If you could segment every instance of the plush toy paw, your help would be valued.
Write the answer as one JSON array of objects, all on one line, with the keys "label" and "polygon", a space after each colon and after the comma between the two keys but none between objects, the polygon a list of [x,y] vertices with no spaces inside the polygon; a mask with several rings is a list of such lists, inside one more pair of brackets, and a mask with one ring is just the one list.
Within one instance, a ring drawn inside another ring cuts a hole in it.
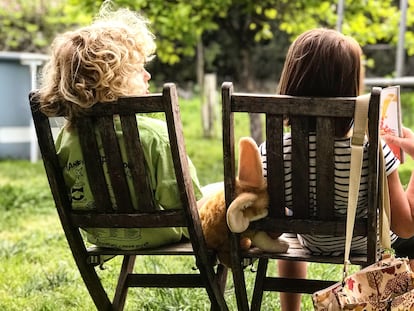
[{"label": "plush toy paw", "polygon": [[266,232],[262,231],[257,231],[259,232],[255,232],[253,236],[251,237],[252,243],[255,246],[266,252],[281,253],[286,253],[289,247],[289,243],[281,238],[277,238],[275,239],[269,236]]},{"label": "plush toy paw", "polygon": [[243,250],[247,250],[252,246],[252,242],[250,238],[245,237],[241,237],[240,240],[240,248]]}]

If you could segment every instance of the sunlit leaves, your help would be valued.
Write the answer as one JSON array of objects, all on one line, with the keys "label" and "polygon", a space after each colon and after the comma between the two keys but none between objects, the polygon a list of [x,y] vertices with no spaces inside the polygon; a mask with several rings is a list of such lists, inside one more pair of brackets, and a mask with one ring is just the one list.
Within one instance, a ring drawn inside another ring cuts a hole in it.
[{"label": "sunlit leaves", "polygon": [[87,23],[91,20],[83,17],[85,17],[82,11],[73,11],[69,5],[63,0],[43,1],[21,0],[10,1],[6,0],[0,0],[0,50],[4,50],[34,52],[45,52],[48,45],[56,34],[69,28],[75,24]]},{"label": "sunlit leaves", "polygon": [[[400,18],[400,13],[395,1],[391,0],[384,0],[380,1],[374,0],[349,0],[344,2],[344,13],[342,27],[342,32],[353,37],[363,46],[367,44],[384,43],[396,44],[398,37],[398,29]],[[295,1],[285,13],[281,19],[280,29],[290,34],[293,38],[306,30],[317,27],[336,28],[337,18],[337,1]],[[407,25],[412,26],[414,22],[413,14],[409,11],[407,15]],[[412,3],[408,10],[414,11],[414,1],[410,0]],[[407,40],[412,37],[407,35]]]},{"label": "sunlit leaves", "polygon": [[[151,20],[153,30],[158,40],[158,56],[162,62],[173,64],[179,62],[182,57],[194,55],[196,45],[203,33],[213,31],[219,28],[218,20],[228,19],[237,22],[234,13],[245,22],[243,35],[248,42],[254,43],[272,39],[278,30],[290,35],[292,39],[305,30],[317,27],[335,28],[338,20],[337,12],[338,0],[323,1],[319,0],[264,0],[260,1],[246,0],[177,0],[173,1],[157,0],[117,0],[112,2],[114,7],[127,7],[141,12]],[[42,1],[22,0],[0,0],[0,50],[45,51],[51,40],[57,33],[76,26],[88,24],[101,5],[103,0],[46,0]],[[396,45],[398,41],[398,28],[400,20],[399,1],[393,0],[344,0],[344,13],[342,27],[343,32],[356,38],[361,45],[383,43]],[[414,0],[408,0],[406,47],[409,55],[414,55]]]},{"label": "sunlit leaves", "polygon": [[355,1],[357,3],[354,7],[350,5],[346,8],[343,28],[343,32],[352,36],[362,45],[380,43],[386,42],[395,44],[397,42],[398,34],[398,29],[400,17],[399,9],[394,4],[392,0],[385,0],[381,1],[367,0],[365,6],[361,6]]}]

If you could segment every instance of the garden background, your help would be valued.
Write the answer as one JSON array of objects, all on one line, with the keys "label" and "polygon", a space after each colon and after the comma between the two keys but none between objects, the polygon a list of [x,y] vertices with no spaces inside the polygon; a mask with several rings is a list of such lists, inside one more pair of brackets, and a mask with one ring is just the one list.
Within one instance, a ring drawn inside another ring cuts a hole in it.
[{"label": "garden background", "polygon": [[[153,76],[152,91],[159,91],[163,82],[175,81],[180,89],[180,104],[187,150],[196,167],[202,185],[223,179],[220,123],[220,103],[218,91],[214,110],[215,124],[208,136],[202,127],[201,111],[205,101],[203,90],[205,73],[215,72],[217,79],[217,91],[222,81],[234,81],[236,91],[274,92],[288,45],[301,31],[318,26],[336,28],[337,17],[337,1],[289,0],[267,0],[258,2],[253,0],[135,1],[114,1],[115,6],[126,6],[143,12],[150,19],[158,44],[157,58],[147,67]],[[31,163],[25,159],[0,159],[0,310],[93,310],[94,306],[78,273],[68,248],[56,214],[41,161]],[[90,22],[102,1],[82,0],[0,0],[0,50],[25,52],[46,53],[51,39],[59,32]],[[398,43],[399,1],[382,0],[345,1],[342,31],[358,39],[364,51],[367,77],[397,78],[395,70],[396,47]],[[203,290],[140,290],[131,290],[126,310],[210,310],[207,296]],[[411,76],[414,71],[414,60],[411,56],[414,52],[414,2],[409,0],[406,26],[403,76]],[[186,265],[190,270],[195,264],[186,258],[177,262],[164,258],[153,258],[138,262],[138,267],[174,270],[177,266]],[[414,101],[412,86],[406,85],[402,88],[403,124],[414,129],[413,113]],[[340,279],[341,271],[338,265],[310,265],[310,275],[323,278],[335,275]],[[270,293],[264,296],[263,310],[279,310],[278,294]],[[106,270],[102,271],[103,278],[110,283],[120,261],[117,257],[106,264]],[[401,180],[406,184],[414,167],[413,160],[408,157],[406,163],[400,167]],[[230,276],[226,296],[232,311],[236,309]],[[303,310],[313,309],[308,295],[302,300]],[[238,122],[244,122],[247,131],[236,135],[250,135],[249,126],[250,121],[247,117]],[[247,272],[247,285],[252,286],[255,274]]]}]

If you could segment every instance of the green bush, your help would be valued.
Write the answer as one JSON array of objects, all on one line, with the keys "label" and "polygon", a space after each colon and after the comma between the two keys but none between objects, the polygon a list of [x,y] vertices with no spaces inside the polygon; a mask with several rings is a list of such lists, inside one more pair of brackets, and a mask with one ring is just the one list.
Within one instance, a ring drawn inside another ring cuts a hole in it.
[{"label": "green bush", "polygon": [[403,124],[407,127],[414,128],[414,92],[406,91],[402,90],[401,92],[401,96],[402,116],[402,120]]}]

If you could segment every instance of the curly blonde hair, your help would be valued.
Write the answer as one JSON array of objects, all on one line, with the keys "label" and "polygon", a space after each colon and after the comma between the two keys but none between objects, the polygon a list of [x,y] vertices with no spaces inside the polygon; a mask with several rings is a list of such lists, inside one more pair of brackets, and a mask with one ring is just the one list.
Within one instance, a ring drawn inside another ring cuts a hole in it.
[{"label": "curly blonde hair", "polygon": [[147,27],[148,21],[138,14],[127,9],[121,9],[111,12],[104,8],[99,15],[91,25],[74,31],[69,31],[56,37],[51,46],[52,51],[50,61],[44,66],[40,92],[41,110],[47,114],[65,113],[70,123],[79,115],[82,109],[91,107],[98,102],[111,102],[122,96],[135,94],[139,95],[145,92],[142,85],[137,84],[135,76],[144,70],[145,63],[152,59],[155,48],[154,36]]}]

